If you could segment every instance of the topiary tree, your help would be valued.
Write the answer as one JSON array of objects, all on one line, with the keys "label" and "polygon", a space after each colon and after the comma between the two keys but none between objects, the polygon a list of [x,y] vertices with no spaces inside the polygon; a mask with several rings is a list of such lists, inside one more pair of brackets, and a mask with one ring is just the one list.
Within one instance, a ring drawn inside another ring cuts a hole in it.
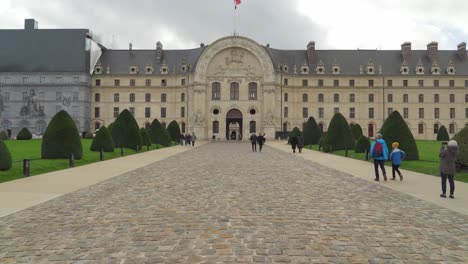
[{"label": "topiary tree", "polygon": [[362,129],[360,125],[358,124],[352,124],[350,128],[354,139],[357,140],[363,135]]},{"label": "topiary tree", "polygon": [[150,136],[146,128],[141,128],[140,131],[141,137],[142,135],[142,140],[143,146],[147,146],[148,148],[151,147],[151,143],[152,144]]},{"label": "topiary tree", "polygon": [[178,123],[174,120],[171,122],[170,122],[167,128],[167,130],[169,133],[171,140],[172,141],[179,142],[180,140],[180,128]]},{"label": "topiary tree", "polygon": [[5,131],[1,131],[0,134],[0,140],[8,140],[9,138],[6,132]]},{"label": "topiary tree", "polygon": [[288,144],[290,144],[290,141],[293,136],[299,136],[297,135],[301,134],[301,132],[299,128],[298,127],[294,127],[288,135]]},{"label": "topiary tree", "polygon": [[353,148],[354,144],[354,139],[351,133],[350,128],[344,116],[340,113],[336,113],[331,120],[329,126],[327,133],[327,137],[325,138],[324,149],[326,150],[325,146],[331,146],[333,150],[340,150],[349,149]]},{"label": "topiary tree", "polygon": [[149,130],[150,138],[152,142],[152,143],[161,145],[165,146],[169,146],[170,144],[170,136],[169,136],[167,131],[161,124],[157,119],[154,119],[150,126]]},{"label": "topiary tree", "polygon": [[437,141],[448,141],[449,139],[449,135],[447,130],[445,126],[441,126],[438,131],[437,136]]},{"label": "topiary tree", "polygon": [[17,135],[16,139],[19,140],[30,140],[32,139],[32,135],[30,131],[25,127],[17,134]]},{"label": "topiary tree", "polygon": [[399,148],[406,152],[405,160],[418,160],[419,156],[418,149],[416,143],[412,134],[406,123],[398,111],[393,111],[388,117],[385,121],[379,133],[381,133],[390,150],[392,142],[399,142]]},{"label": "topiary tree", "polygon": [[319,140],[322,136],[322,132],[318,126],[314,118],[315,117],[310,116],[308,120],[305,128],[304,129],[304,144],[307,145],[313,145],[318,144]]},{"label": "topiary tree", "polygon": [[12,166],[12,160],[11,155],[6,144],[2,141],[0,141],[0,171],[5,171],[9,170]]},{"label": "topiary tree", "polygon": [[355,149],[355,153],[364,153],[366,150],[366,148],[369,152],[370,148],[370,142],[368,138],[363,135],[361,135],[357,141]]},{"label": "topiary tree", "polygon": [[95,136],[91,145],[90,150],[93,151],[100,151],[101,149],[105,152],[114,152],[115,149],[113,140],[111,135],[108,129],[104,126],[102,126],[98,131]]},{"label": "topiary tree", "polygon": [[125,108],[119,115],[115,121],[112,130],[112,136],[114,141],[115,147],[122,147],[129,148],[134,150],[141,149],[142,145],[142,140],[138,125],[135,119],[131,113]]},{"label": "topiary tree", "polygon": [[465,127],[457,133],[453,138],[453,140],[457,141],[459,149],[456,162],[458,168],[467,168],[468,166],[468,127]]},{"label": "topiary tree", "polygon": [[94,135],[90,132],[86,132],[85,137],[85,139],[93,139],[94,137]]},{"label": "topiary tree", "polygon": [[41,155],[43,159],[56,159],[67,158],[73,153],[75,159],[81,159],[83,152],[82,145],[79,133],[75,123],[70,116],[64,109],[55,115],[49,123],[47,128],[43,135],[41,149]]}]

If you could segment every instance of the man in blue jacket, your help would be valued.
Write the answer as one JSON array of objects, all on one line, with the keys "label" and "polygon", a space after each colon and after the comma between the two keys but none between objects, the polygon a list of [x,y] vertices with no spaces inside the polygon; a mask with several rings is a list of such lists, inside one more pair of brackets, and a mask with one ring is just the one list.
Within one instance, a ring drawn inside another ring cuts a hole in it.
[{"label": "man in blue jacket", "polygon": [[386,143],[382,138],[382,136],[379,132],[376,136],[376,140],[372,143],[370,150],[370,155],[371,157],[374,161],[375,177],[374,181],[379,181],[379,174],[378,167],[380,166],[385,181],[387,181],[386,171],[384,165],[384,163],[388,158],[389,153],[388,148]]}]

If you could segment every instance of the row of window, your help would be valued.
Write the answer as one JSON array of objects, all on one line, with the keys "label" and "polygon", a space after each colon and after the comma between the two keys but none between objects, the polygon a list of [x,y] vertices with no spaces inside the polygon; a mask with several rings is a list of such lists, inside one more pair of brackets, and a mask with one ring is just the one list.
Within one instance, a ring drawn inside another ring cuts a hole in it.
[{"label": "row of window", "polygon": [[[136,98],[135,94],[134,93],[130,93],[129,96],[129,102],[135,102]],[[95,93],[94,100],[96,102],[100,102],[101,100],[101,94],[99,93]],[[114,102],[120,102],[120,95],[119,93],[115,93],[114,96]],[[150,93],[146,93],[145,96],[145,102],[151,102],[151,95]],[[163,102],[167,102],[167,96],[164,92],[160,97],[162,103]],[[183,102],[185,101],[185,93],[181,93],[180,98],[182,103]]]},{"label": "row of window", "polygon": [[[394,102],[394,99],[393,94],[387,94],[387,102],[392,103],[390,102]],[[340,94],[334,94],[333,97],[333,102],[340,102]],[[302,102],[309,102],[309,95],[307,94],[303,94],[302,97]],[[424,94],[419,94],[418,97],[418,101],[419,103],[423,103],[425,99],[423,98],[425,98]],[[404,103],[408,103],[409,101],[409,95],[407,94],[403,94],[403,98],[402,99]],[[374,102],[375,97],[374,94],[368,94],[368,102]],[[433,102],[437,103],[440,102],[440,98],[439,94],[434,94],[434,97]],[[455,94],[450,94],[449,97],[449,102],[454,104],[455,100]],[[356,98],[355,94],[350,94],[349,97],[349,102],[355,102]],[[318,102],[324,102],[324,94],[318,94]],[[284,102],[288,102],[288,93],[284,93]],[[465,102],[467,102],[468,104],[468,94],[465,94]]]},{"label": "row of window", "polygon": [[[235,82],[231,82],[230,85],[230,100],[239,100],[239,83]],[[220,100],[221,98],[221,85],[219,82],[215,82],[213,83],[212,84],[212,100]],[[252,82],[248,84],[248,99],[251,100],[257,100],[257,83],[253,82]]]},{"label": "row of window", "polygon": [[[302,107],[302,114],[303,118],[309,118],[309,109],[306,107]],[[452,119],[456,118],[456,114],[455,108],[449,108],[449,118]],[[421,119],[425,118],[425,108],[419,108],[418,111],[419,115],[417,116]],[[350,107],[349,110],[349,118],[356,118],[355,113],[356,111],[354,107]],[[439,120],[440,116],[440,108],[434,108],[434,118]],[[318,118],[324,118],[324,108],[319,106],[318,111]],[[283,117],[288,118],[289,116],[289,107],[284,107],[283,112]],[[374,118],[374,108],[368,108],[368,118]],[[403,118],[409,118],[409,108],[403,108]],[[390,115],[395,109],[390,107],[387,110],[387,115]],[[341,109],[338,107],[334,107],[334,114],[339,113]],[[465,108],[465,118],[468,118],[468,108]]]},{"label": "row of window", "polygon": [[[114,86],[121,86],[121,80],[119,79],[114,79]],[[134,79],[130,79],[129,82],[129,86],[136,86],[136,80]],[[150,79],[146,79],[145,82],[145,86],[151,86],[152,84],[152,80]],[[162,79],[160,85],[163,86],[167,86],[167,79]],[[183,77],[180,81],[180,85],[185,86],[186,84],[186,79],[184,78]],[[95,86],[101,86],[101,81],[100,79],[96,79],[95,82]]]},{"label": "row of window", "polygon": [[[27,101],[29,99],[34,100],[36,95],[37,94],[33,94],[30,92],[22,92],[22,99],[23,101]],[[0,99],[2,99],[4,101],[10,101],[10,93],[8,92],[4,92],[6,93],[0,94]],[[65,98],[62,92],[56,92],[56,101],[60,101],[60,102]],[[72,101],[78,101],[79,99],[79,93],[77,92],[73,92],[71,97]],[[38,94],[39,100],[45,100],[45,93],[43,92],[39,92]]]},{"label": "row of window", "polygon": [[[100,107],[95,107],[94,110],[94,117],[96,118],[100,118],[101,116],[101,114]],[[160,116],[161,118],[165,118],[167,117],[166,112],[167,114],[166,107],[161,107],[160,110]],[[145,118],[151,118],[151,107],[145,107]],[[113,117],[116,118],[117,118],[120,113],[120,108],[118,107],[114,107],[113,112]],[[185,107],[181,107],[180,112],[181,118],[184,118],[186,113],[185,111]],[[130,107],[129,110],[132,115],[135,115],[135,109],[134,107]]]},{"label": "row of window", "polygon": [[[309,86],[309,80],[303,78],[302,82],[302,86],[305,87]],[[323,79],[319,79],[318,81],[317,79],[317,86],[319,87],[323,87],[324,85],[324,81]],[[406,87],[410,86],[409,85],[409,80],[402,80],[401,86]],[[335,79],[334,81],[333,79],[333,86],[335,87],[339,87],[340,85],[340,80]],[[393,87],[394,83],[393,84],[393,80],[389,79],[387,81],[387,87]],[[440,82],[438,81],[440,80],[433,80],[433,87],[439,87]],[[348,85],[350,87],[354,87],[355,85],[355,80],[349,80]],[[449,80],[449,87],[455,87],[455,80]],[[368,80],[368,86],[373,88],[374,84],[374,80]],[[424,87],[424,80],[418,80],[418,86],[420,87]],[[288,79],[284,77],[283,82],[284,85],[289,85],[288,83]],[[468,80],[465,80],[464,85],[465,83],[464,87],[468,87]]]}]

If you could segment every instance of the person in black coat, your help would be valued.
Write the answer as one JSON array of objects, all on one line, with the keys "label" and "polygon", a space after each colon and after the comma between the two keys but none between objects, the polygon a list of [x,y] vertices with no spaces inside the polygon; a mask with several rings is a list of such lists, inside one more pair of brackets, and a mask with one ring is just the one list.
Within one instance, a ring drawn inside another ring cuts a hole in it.
[{"label": "person in black coat", "polygon": [[252,133],[251,137],[250,135],[250,140],[252,145],[252,149],[253,153],[254,151],[256,152],[257,150],[256,149],[257,141],[257,137],[255,133]]},{"label": "person in black coat", "polygon": [[294,135],[291,139],[291,144],[293,151],[294,154],[298,143],[298,139],[296,135]]},{"label": "person in black coat", "polygon": [[264,145],[265,139],[264,135],[260,134],[259,135],[257,138],[257,141],[259,146],[259,150],[261,153],[262,149],[263,145]]}]

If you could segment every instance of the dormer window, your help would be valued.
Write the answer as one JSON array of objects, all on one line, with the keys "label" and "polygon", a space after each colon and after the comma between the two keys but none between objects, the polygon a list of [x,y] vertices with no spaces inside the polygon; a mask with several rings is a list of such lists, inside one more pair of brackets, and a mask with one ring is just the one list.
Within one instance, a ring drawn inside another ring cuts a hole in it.
[{"label": "dormer window", "polygon": [[324,74],[325,72],[325,68],[322,60],[320,60],[316,68],[316,73],[319,74]]},{"label": "dormer window", "polygon": [[309,67],[307,65],[303,65],[301,68],[301,73],[304,74],[308,74],[309,72]]},{"label": "dormer window", "polygon": [[138,69],[137,66],[133,66],[135,65],[131,66],[130,65],[129,72],[131,74],[137,74],[138,73]]},{"label": "dormer window", "polygon": [[103,72],[103,67],[101,66],[96,66],[95,70],[95,74],[102,74]]},{"label": "dormer window", "polygon": [[403,75],[408,75],[409,73],[409,68],[406,62],[407,61],[403,61],[403,62],[400,68],[400,73]]},{"label": "dormer window", "polygon": [[340,74],[340,66],[335,64],[332,68],[332,74]]},{"label": "dormer window", "polygon": [[431,68],[431,73],[434,75],[439,75],[440,73],[440,68],[437,62],[434,62]]},{"label": "dormer window", "polygon": [[145,68],[145,73],[148,74],[152,74],[154,72],[154,68],[150,65],[147,65]]},{"label": "dormer window", "polygon": [[420,58],[416,67],[415,71],[417,75],[424,75],[424,68],[421,60]]},{"label": "dormer window", "polygon": [[447,74],[452,75],[454,75],[456,71],[455,72],[455,67],[454,63],[450,60],[446,70],[447,72]]},{"label": "dormer window", "polygon": [[285,72],[286,74],[288,71],[288,66],[285,64],[284,64],[280,66],[281,71]]},{"label": "dormer window", "polygon": [[368,64],[366,68],[366,73],[372,75],[376,72],[375,71],[374,64],[372,59],[369,59]]},{"label": "dormer window", "polygon": [[161,74],[167,74],[168,72],[168,67],[166,66],[161,66],[160,70]]}]

